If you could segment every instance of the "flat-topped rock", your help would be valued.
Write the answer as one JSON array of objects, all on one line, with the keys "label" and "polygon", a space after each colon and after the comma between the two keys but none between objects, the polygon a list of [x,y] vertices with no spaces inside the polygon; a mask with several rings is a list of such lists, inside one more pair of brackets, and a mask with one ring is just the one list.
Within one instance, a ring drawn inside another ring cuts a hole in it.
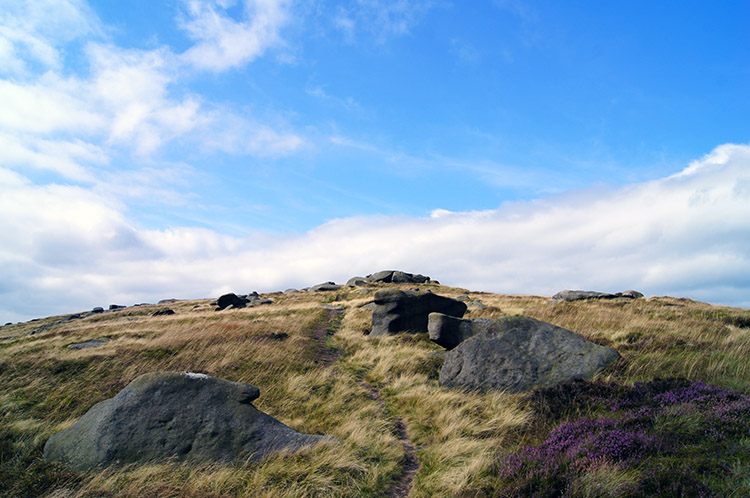
[{"label": "flat-topped rock", "polygon": [[315,292],[333,291],[340,290],[341,286],[332,281],[322,283],[311,287],[309,290]]},{"label": "flat-topped rock", "polygon": [[201,374],[170,372],[156,372],[143,375],[135,379],[114,397],[96,404],[73,427],[52,436],[44,447],[44,458],[64,463],[77,470],[134,462],[161,461],[168,459],[203,461],[230,462],[236,458],[258,460],[281,450],[294,450],[329,438],[298,433],[278,420],[256,409],[251,402],[259,397],[259,389],[253,385],[220,379]]},{"label": "flat-topped rock", "polygon": [[493,389],[522,392],[538,387],[547,387],[575,379],[589,379],[599,370],[621,357],[614,349],[596,344],[569,330],[541,321],[525,317],[506,317],[497,319],[452,321],[441,319],[461,333],[464,338],[455,348],[448,352],[439,376],[440,386],[482,391]]},{"label": "flat-topped rock", "polygon": [[427,332],[428,326],[428,317],[430,313],[437,312],[452,316],[461,317],[466,311],[466,304],[451,298],[438,295],[428,291],[406,291],[394,289],[381,289],[375,293],[372,320],[372,329],[370,336],[374,337],[405,332]]},{"label": "flat-topped rock", "polygon": [[557,302],[568,302],[591,299],[611,299],[622,298],[633,299],[642,298],[645,296],[638,291],[630,290],[613,294],[595,291],[573,290],[563,290],[552,296],[552,299]]},{"label": "flat-topped rock", "polygon": [[109,339],[94,339],[87,341],[68,345],[68,349],[78,350],[83,349],[98,347],[103,345],[107,343]]}]

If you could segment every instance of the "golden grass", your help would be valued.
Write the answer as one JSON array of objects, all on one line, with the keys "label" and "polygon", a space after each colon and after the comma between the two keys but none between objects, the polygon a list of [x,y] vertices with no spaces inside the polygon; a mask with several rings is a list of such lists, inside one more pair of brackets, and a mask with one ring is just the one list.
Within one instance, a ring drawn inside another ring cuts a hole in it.
[{"label": "golden grass", "polygon": [[[499,393],[476,394],[441,388],[436,380],[445,353],[422,334],[369,339],[371,312],[361,307],[373,298],[356,290],[344,289],[338,292],[274,294],[272,305],[217,312],[204,300],[135,307],[56,325],[29,337],[27,332],[61,320],[57,317],[0,328],[0,337],[19,337],[15,341],[0,343],[0,414],[17,447],[39,452],[46,437],[73,424],[92,404],[110,397],[140,374],[158,370],[193,371],[257,385],[262,393],[255,406],[299,431],[335,436],[341,443],[323,443],[295,454],[281,454],[262,462],[225,465],[184,465],[178,462],[110,468],[80,475],[78,484],[62,483],[47,490],[48,496],[186,496],[385,496],[400,474],[406,455],[399,438],[398,423],[403,422],[421,463],[412,485],[410,497],[472,495],[487,491],[498,456],[526,441],[528,428],[537,423],[518,395]],[[470,308],[467,318],[525,315],[559,325],[619,350],[622,360],[599,374],[600,379],[625,383],[665,376],[681,376],[750,391],[748,311],[671,298],[657,298],[628,301],[588,301],[554,304],[547,298],[531,296],[505,296],[423,284],[444,296],[466,295],[487,305],[484,309]],[[347,308],[339,331],[327,342],[343,356],[325,369],[317,356],[321,345],[312,333],[327,316],[327,303]],[[579,496],[613,496],[632,481],[633,476],[605,466],[596,475],[576,483]],[[68,345],[100,338],[109,339],[101,348],[70,350]],[[175,315],[151,318],[152,312],[169,307],[177,311]],[[289,337],[277,341],[270,335],[284,332]]]}]

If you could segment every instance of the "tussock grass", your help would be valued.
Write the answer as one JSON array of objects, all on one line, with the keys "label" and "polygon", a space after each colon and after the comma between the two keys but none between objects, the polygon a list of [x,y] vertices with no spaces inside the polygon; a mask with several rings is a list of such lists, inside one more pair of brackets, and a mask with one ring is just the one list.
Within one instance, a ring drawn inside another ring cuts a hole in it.
[{"label": "tussock grass", "polygon": [[[491,495],[499,458],[538,441],[559,421],[539,420],[524,397],[500,392],[480,394],[440,388],[437,378],[445,353],[423,334],[368,339],[372,312],[362,307],[373,299],[356,288],[336,292],[273,294],[271,305],[216,312],[206,299],[135,307],[62,323],[55,317],[0,328],[0,339],[14,337],[13,342],[0,342],[0,417],[3,421],[0,436],[0,494],[6,496],[111,497],[385,496],[400,478],[406,457],[398,425],[403,424],[421,465],[411,485],[410,497]],[[140,374],[158,370],[194,371],[259,386],[262,394],[253,404],[298,431],[333,436],[341,443],[322,443],[294,454],[279,454],[260,463],[236,462],[230,465],[185,465],[179,462],[125,466],[79,474],[41,459],[41,448],[49,436],[73,424],[92,404],[112,396]],[[471,307],[466,318],[493,318],[510,315],[525,315],[561,326],[619,350],[623,359],[597,375],[599,380],[627,385],[657,377],[680,376],[750,393],[750,312],[668,297],[626,301],[585,301],[555,304],[545,297],[497,295],[434,285],[419,285],[444,295],[481,301],[486,307]],[[635,480],[633,472],[604,464],[571,484],[571,496],[617,496]],[[322,346],[312,332],[329,318],[326,304],[347,308],[336,333]],[[738,461],[726,472],[726,480],[747,489],[747,463]],[[320,347],[335,348],[342,356],[327,368],[319,356]],[[105,346],[73,351],[67,346],[93,339],[109,339]],[[175,309],[176,315],[152,317],[154,310]],[[46,325],[52,325],[30,337],[28,333]]]}]

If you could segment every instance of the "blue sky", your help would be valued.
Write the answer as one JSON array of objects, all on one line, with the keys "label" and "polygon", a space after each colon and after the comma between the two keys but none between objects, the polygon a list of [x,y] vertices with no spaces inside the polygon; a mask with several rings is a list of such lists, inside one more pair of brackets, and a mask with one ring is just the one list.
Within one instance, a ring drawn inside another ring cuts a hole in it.
[{"label": "blue sky", "polygon": [[636,287],[648,294],[674,294],[720,303],[750,307],[750,193],[750,49],[748,2],[675,2],[409,1],[172,0],[168,1],[0,0],[0,200],[0,321],[11,321],[119,302],[125,304],[169,297],[206,297],[228,290],[243,292],[298,287],[392,267],[431,275],[449,284],[500,292],[549,294],[571,286],[613,291]]}]

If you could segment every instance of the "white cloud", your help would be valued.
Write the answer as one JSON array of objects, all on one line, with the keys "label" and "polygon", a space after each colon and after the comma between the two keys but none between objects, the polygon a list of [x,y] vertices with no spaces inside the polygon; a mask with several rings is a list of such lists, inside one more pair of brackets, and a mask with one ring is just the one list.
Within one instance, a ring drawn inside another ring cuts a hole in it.
[{"label": "white cloud", "polygon": [[[67,187],[34,187],[13,172],[0,170],[0,267],[8,274],[1,289],[3,308],[0,319],[76,311],[113,302],[124,304],[170,297],[211,297],[225,291],[278,290],[291,286],[301,287],[331,279],[341,282],[351,276],[389,267],[427,274],[448,284],[489,291],[550,295],[566,287],[618,292],[632,287],[651,295],[680,295],[713,302],[750,306],[750,256],[746,250],[750,236],[750,197],[746,188],[750,183],[750,145],[723,145],[679,174],[662,179],[615,189],[600,188],[543,198],[535,201],[509,203],[497,209],[478,212],[452,212],[437,209],[428,217],[386,216],[359,217],[334,220],[300,236],[236,238],[204,229],[181,227],[165,230],[138,230],[132,227],[119,206],[105,196]],[[36,296],[32,304],[26,296]]]},{"label": "white cloud", "polygon": [[187,0],[186,4],[188,17],[181,25],[197,43],[181,55],[184,60],[199,69],[219,72],[248,63],[264,53],[268,49],[281,43],[280,30],[288,21],[287,9],[289,2],[285,0],[242,0],[242,19],[236,21],[228,12],[228,8],[234,6],[235,1],[203,0]]},{"label": "white cloud", "polygon": [[0,74],[24,75],[29,72],[29,62],[40,64],[46,68],[61,68],[62,62],[61,45],[82,36],[100,33],[99,22],[84,2],[77,0],[4,0],[0,9]]}]

